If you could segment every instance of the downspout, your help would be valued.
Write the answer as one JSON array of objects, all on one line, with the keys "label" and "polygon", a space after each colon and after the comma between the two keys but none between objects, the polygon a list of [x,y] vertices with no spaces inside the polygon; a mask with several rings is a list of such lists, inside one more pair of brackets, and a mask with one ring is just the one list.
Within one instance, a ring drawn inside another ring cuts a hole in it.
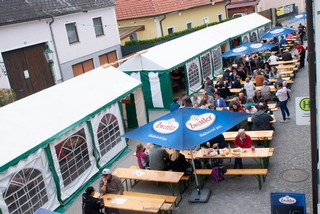
[{"label": "downspout", "polygon": [[163,35],[163,31],[162,20],[163,22],[166,18],[166,16],[165,13],[163,19],[161,19],[159,23],[160,23],[161,35],[161,36],[165,36]]},{"label": "downspout", "polygon": [[226,14],[226,18],[229,18],[228,13],[227,6],[231,4],[231,0],[230,0],[226,2],[225,7]]},{"label": "downspout", "polygon": [[52,25],[54,21],[54,17],[52,15],[51,17],[51,21],[49,23],[49,27],[52,40],[55,52],[54,52],[56,56],[57,61],[59,69],[59,74],[60,72],[61,79],[60,79],[55,82],[62,82],[64,81],[63,77],[62,70],[59,58],[58,51],[56,45],[55,39],[52,28]]}]

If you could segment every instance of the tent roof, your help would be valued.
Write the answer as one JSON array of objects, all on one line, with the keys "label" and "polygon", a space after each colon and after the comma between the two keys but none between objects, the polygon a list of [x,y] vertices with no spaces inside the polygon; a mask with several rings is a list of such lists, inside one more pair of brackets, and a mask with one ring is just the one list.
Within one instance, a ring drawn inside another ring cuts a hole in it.
[{"label": "tent roof", "polygon": [[150,48],[146,51],[131,58],[119,66],[119,69],[123,71],[154,71],[167,70],[173,68],[173,67],[185,62],[211,48],[219,45],[225,42],[230,38],[237,36],[264,25],[270,22],[270,20],[258,14],[255,13],[203,29],[167,42]]},{"label": "tent roof", "polygon": [[272,21],[256,13],[253,13],[248,15],[225,22],[221,24],[216,25],[212,26],[219,32],[223,33],[226,37],[231,38],[238,36],[253,30],[271,22]]},{"label": "tent roof", "polygon": [[91,71],[62,83],[41,91],[25,98],[8,105],[0,108],[0,133],[1,145],[0,168],[21,155],[40,146],[39,144],[43,143],[60,132],[64,130],[87,117],[87,116],[108,105],[115,102],[142,85],[141,82],[135,79],[113,67],[104,68],[100,67]]},{"label": "tent roof", "polygon": [[218,33],[211,27],[209,27],[204,29],[178,38],[156,46],[150,48],[145,52],[141,54],[135,56],[120,65],[119,69],[124,71],[157,70],[167,70],[179,64],[184,62],[205,51],[224,42],[228,39],[222,34]]}]

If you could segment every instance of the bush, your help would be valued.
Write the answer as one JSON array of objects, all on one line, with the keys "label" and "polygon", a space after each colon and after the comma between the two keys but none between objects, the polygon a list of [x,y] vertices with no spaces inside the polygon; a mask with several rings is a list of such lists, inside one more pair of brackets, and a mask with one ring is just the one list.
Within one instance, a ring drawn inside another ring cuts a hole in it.
[{"label": "bush", "polygon": [[0,107],[4,106],[15,101],[16,99],[16,95],[14,91],[12,89],[0,88]]},{"label": "bush", "polygon": [[[190,29],[188,29],[164,36],[146,40],[128,41],[125,42],[125,46],[131,46],[136,45],[149,44],[167,40],[169,40],[177,38],[202,29],[207,27],[205,26],[207,25],[201,25]],[[212,26],[218,24],[234,19],[235,18],[231,18],[223,20],[220,22],[213,22],[208,24],[208,26]]]}]

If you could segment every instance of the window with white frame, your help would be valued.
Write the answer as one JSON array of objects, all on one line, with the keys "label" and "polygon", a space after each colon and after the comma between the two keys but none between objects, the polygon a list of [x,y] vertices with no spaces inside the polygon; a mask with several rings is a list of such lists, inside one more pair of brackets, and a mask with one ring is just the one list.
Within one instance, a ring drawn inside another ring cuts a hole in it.
[{"label": "window with white frame", "polygon": [[78,36],[76,23],[74,22],[75,23],[70,23],[66,24],[66,28],[69,44],[70,44],[74,43],[79,42],[79,38]]},{"label": "window with white frame", "polygon": [[109,113],[105,115],[104,115],[99,124],[97,135],[99,145],[101,154],[101,156],[103,156],[120,142],[121,142],[121,135],[118,121],[115,115]]},{"label": "window with white frame", "polygon": [[48,201],[48,197],[45,184],[44,179],[41,173],[38,169],[32,168],[23,169],[14,175],[11,179],[7,189],[3,193],[4,200],[8,207],[9,213],[14,214],[32,214],[41,207]]},{"label": "window with white frame", "polygon": [[73,181],[77,178],[86,170],[91,166],[87,144],[87,142],[84,127],[72,135],[55,146],[56,153],[58,158],[59,164],[64,185],[67,186]]},{"label": "window with white frame", "polygon": [[174,33],[174,27],[170,27],[169,29],[168,27],[168,33],[169,35]]},{"label": "window with white frame", "polygon": [[214,67],[214,76],[218,76],[222,71],[222,59],[220,55],[221,55],[221,50],[220,46],[218,47],[213,49],[212,51],[212,55]]},{"label": "window with white frame", "polygon": [[192,29],[192,22],[188,22],[187,25],[187,29]]},{"label": "window with white frame", "polygon": [[102,21],[101,17],[96,17],[98,18],[93,18],[93,22],[95,31],[96,37],[104,35],[104,33]]},{"label": "window with white frame", "polygon": [[202,72],[203,79],[206,79],[208,76],[211,80],[212,76],[212,68],[211,57],[210,52],[208,52],[204,54],[200,56],[200,57]]}]

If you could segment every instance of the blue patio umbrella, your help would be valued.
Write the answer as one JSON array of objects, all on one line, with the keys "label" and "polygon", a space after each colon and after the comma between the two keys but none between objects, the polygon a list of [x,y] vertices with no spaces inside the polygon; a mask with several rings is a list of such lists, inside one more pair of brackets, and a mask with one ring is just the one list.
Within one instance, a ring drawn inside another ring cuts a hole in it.
[{"label": "blue patio umbrella", "polygon": [[228,51],[222,54],[221,57],[225,57],[225,58],[233,56],[237,56],[247,54],[258,52],[270,49],[274,47],[279,46],[274,44],[258,43],[245,43],[240,45],[235,48]]},{"label": "blue patio umbrella", "polygon": [[306,12],[302,12],[304,13],[301,13],[292,17],[287,20],[291,21],[297,21],[306,19]]},{"label": "blue patio umbrella", "polygon": [[271,38],[280,36],[295,32],[296,30],[291,28],[275,27],[266,32],[261,35],[260,38]]},{"label": "blue patio umbrella", "polygon": [[[182,150],[190,149],[190,153],[192,158],[192,163],[194,170],[195,167],[191,149],[197,146],[228,130],[248,118],[251,114],[225,111],[218,111],[206,109],[190,108],[184,107],[186,108],[180,108],[132,131],[122,136],[124,137],[134,139],[146,142],[150,142],[162,146]],[[209,189],[200,189],[198,182],[197,176],[195,173],[196,188],[192,193],[189,202],[207,202],[210,196],[211,192]]]}]

